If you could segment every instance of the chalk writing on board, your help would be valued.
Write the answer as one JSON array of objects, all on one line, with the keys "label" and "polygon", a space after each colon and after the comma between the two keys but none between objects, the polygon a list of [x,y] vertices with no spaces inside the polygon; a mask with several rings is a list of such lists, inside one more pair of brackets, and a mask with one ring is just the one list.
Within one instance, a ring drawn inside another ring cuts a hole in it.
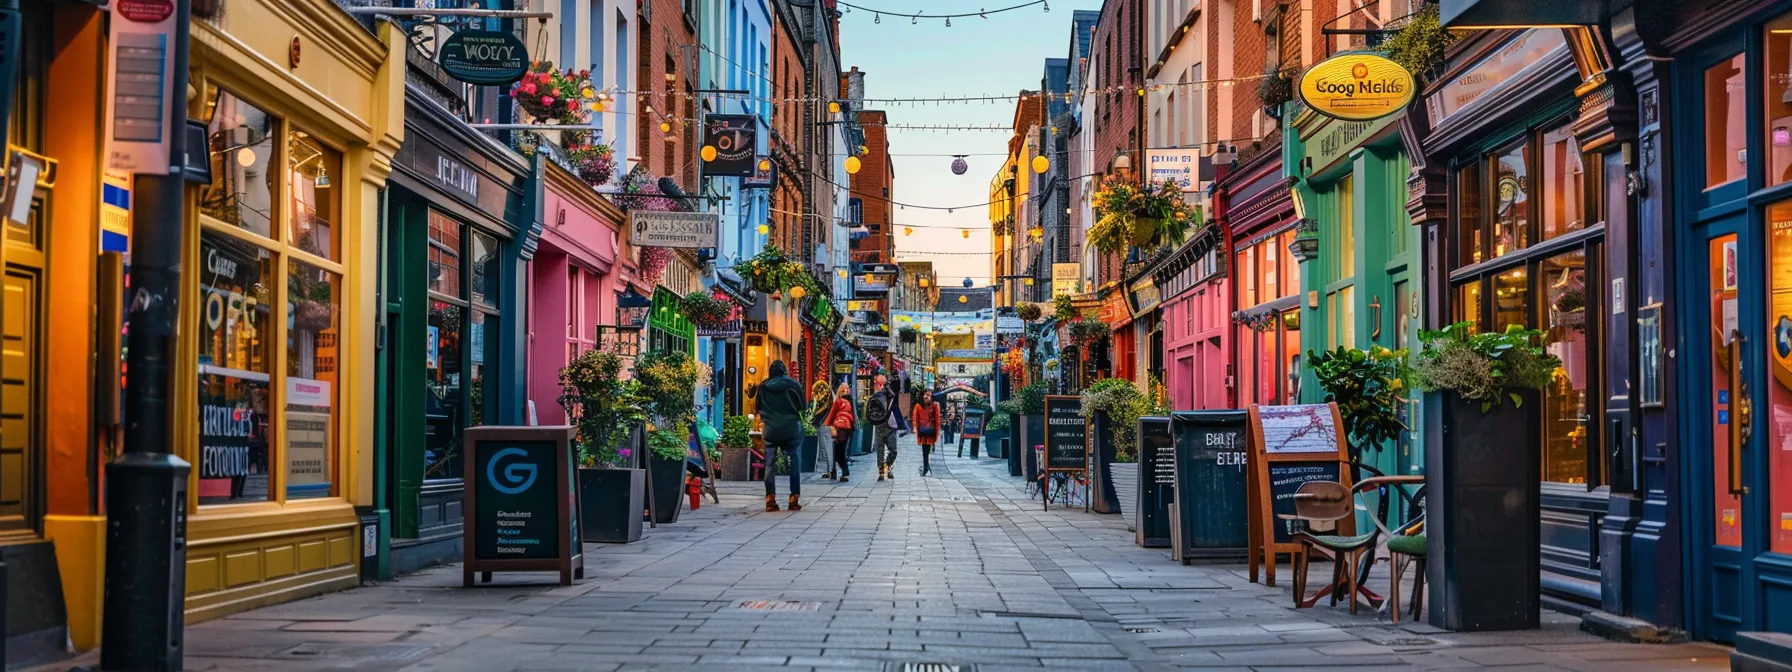
[{"label": "chalk writing on board", "polygon": [[[1305,483],[1319,481],[1338,482],[1340,474],[1339,466],[1335,461],[1324,464],[1298,463],[1282,463],[1269,465],[1268,472],[1273,514],[1295,514],[1294,496]],[[1289,543],[1294,522],[1276,518],[1275,543]]]},{"label": "chalk writing on board", "polygon": [[1334,417],[1329,405],[1259,406],[1258,411],[1261,420],[1264,451],[1271,454],[1310,453],[1335,453],[1338,449],[1338,431],[1333,421]]}]

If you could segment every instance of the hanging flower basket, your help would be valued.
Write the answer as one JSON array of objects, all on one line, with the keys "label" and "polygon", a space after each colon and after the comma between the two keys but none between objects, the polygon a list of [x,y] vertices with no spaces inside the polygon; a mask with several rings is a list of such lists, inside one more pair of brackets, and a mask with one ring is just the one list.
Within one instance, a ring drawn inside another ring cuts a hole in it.
[{"label": "hanging flower basket", "polygon": [[1038,303],[1023,303],[1016,307],[1016,313],[1019,318],[1026,322],[1035,322],[1041,319],[1043,315],[1043,310]]},{"label": "hanging flower basket", "polygon": [[1111,335],[1111,328],[1105,323],[1098,320],[1083,318],[1078,318],[1070,323],[1069,332],[1072,340],[1080,345],[1087,346],[1106,342]]},{"label": "hanging flower basket", "polygon": [[696,291],[681,297],[680,306],[688,319],[698,327],[712,328],[721,326],[733,318],[734,308],[731,302],[722,300],[706,292]]},{"label": "hanging flower basket", "polygon": [[1093,195],[1093,209],[1098,221],[1088,232],[1088,240],[1100,251],[1107,254],[1123,253],[1130,247],[1174,246],[1183,243],[1186,229],[1200,218],[1198,212],[1186,203],[1180,185],[1170,180],[1143,185],[1108,177]]},{"label": "hanging flower basket", "polygon": [[[767,294],[793,295],[800,294],[791,298],[800,298],[811,295],[822,296],[826,291],[801,262],[789,260],[782,251],[768,243],[759,254],[737,265],[737,270],[755,291]],[[804,291],[798,292],[789,291],[800,287]]]},{"label": "hanging flower basket", "polygon": [[554,125],[580,125],[588,119],[591,105],[598,102],[598,94],[591,83],[589,70],[557,70],[551,62],[543,61],[538,64],[510,89],[510,95],[522,110],[538,123]]},{"label": "hanging flower basket", "polygon": [[1138,247],[1147,247],[1153,239],[1157,235],[1161,220],[1147,217],[1134,217],[1130,229],[1131,241],[1132,245]]},{"label": "hanging flower basket", "polygon": [[607,144],[575,145],[566,148],[566,156],[570,165],[575,168],[581,180],[594,187],[600,186],[608,183],[614,175],[615,162],[613,149]]},{"label": "hanging flower basket", "polygon": [[671,253],[667,248],[657,247],[642,247],[640,253],[639,270],[641,278],[649,284],[656,284],[660,279],[670,259]]}]

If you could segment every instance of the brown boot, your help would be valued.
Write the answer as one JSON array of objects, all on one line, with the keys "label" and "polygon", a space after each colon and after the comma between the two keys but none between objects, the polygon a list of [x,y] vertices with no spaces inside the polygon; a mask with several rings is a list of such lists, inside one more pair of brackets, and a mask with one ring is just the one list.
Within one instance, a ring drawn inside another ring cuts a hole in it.
[{"label": "brown boot", "polygon": [[802,510],[802,507],[799,500],[800,496],[796,494],[789,495],[787,507],[789,511],[796,512]]},{"label": "brown boot", "polygon": [[776,512],[781,510],[779,506],[776,502],[775,495],[773,494],[767,494],[765,498],[765,506],[767,512]]}]

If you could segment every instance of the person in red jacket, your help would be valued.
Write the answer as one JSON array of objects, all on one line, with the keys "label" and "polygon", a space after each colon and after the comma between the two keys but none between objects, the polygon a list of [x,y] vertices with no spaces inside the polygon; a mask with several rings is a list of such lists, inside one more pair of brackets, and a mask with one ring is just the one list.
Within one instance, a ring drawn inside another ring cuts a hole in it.
[{"label": "person in red jacket", "polygon": [[838,469],[838,483],[848,483],[849,465],[847,452],[856,423],[855,411],[851,399],[851,387],[846,383],[840,383],[827,418],[826,425],[833,430],[832,455],[833,468],[822,478],[833,478],[834,469]]},{"label": "person in red jacket", "polygon": [[941,423],[940,407],[933,394],[923,391],[916,398],[912,413],[913,417],[912,421],[923,456],[922,476],[930,474],[930,455],[939,434]]}]

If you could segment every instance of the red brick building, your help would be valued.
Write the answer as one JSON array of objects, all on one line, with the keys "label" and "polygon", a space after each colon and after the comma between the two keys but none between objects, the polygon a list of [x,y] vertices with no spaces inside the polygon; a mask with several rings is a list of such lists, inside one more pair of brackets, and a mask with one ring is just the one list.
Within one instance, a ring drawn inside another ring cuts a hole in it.
[{"label": "red brick building", "polygon": [[694,61],[683,47],[696,44],[696,17],[686,15],[682,0],[641,0],[638,5],[638,34],[637,81],[641,90],[636,107],[641,115],[636,123],[636,146],[644,169],[656,176],[670,176],[688,193],[695,193],[698,178],[697,151],[700,141],[695,109]]},{"label": "red brick building", "polygon": [[889,200],[892,193],[894,169],[890,155],[886,129],[887,117],[884,111],[869,110],[858,112],[858,120],[864,131],[866,153],[859,156],[861,166],[858,173],[850,177],[850,198],[860,221],[870,234],[852,242],[852,261],[858,263],[891,263],[893,256],[892,213],[893,208]]},{"label": "red brick building", "polygon": [[772,16],[773,47],[771,58],[772,122],[771,153],[779,178],[771,195],[770,242],[784,250],[794,258],[801,258],[802,221],[806,198],[803,181],[806,171],[800,132],[800,122],[804,101],[808,97],[804,79],[805,69],[799,43],[800,27],[787,11],[773,11]]},{"label": "red brick building", "polygon": [[[1086,74],[1087,86],[1095,92],[1085,95],[1085,107],[1093,102],[1099,109],[1092,119],[1087,119],[1081,132],[1094,134],[1092,161],[1086,164],[1093,172],[1107,173],[1116,156],[1127,155],[1136,170],[1143,167],[1143,157],[1138,156],[1141,139],[1140,117],[1143,99],[1139,92],[1144,85],[1143,56],[1141,52],[1141,3],[1136,0],[1107,0],[1103,5],[1093,38],[1091,70]],[[1099,264],[1098,282],[1104,284],[1119,280],[1122,257],[1108,254]]]}]

